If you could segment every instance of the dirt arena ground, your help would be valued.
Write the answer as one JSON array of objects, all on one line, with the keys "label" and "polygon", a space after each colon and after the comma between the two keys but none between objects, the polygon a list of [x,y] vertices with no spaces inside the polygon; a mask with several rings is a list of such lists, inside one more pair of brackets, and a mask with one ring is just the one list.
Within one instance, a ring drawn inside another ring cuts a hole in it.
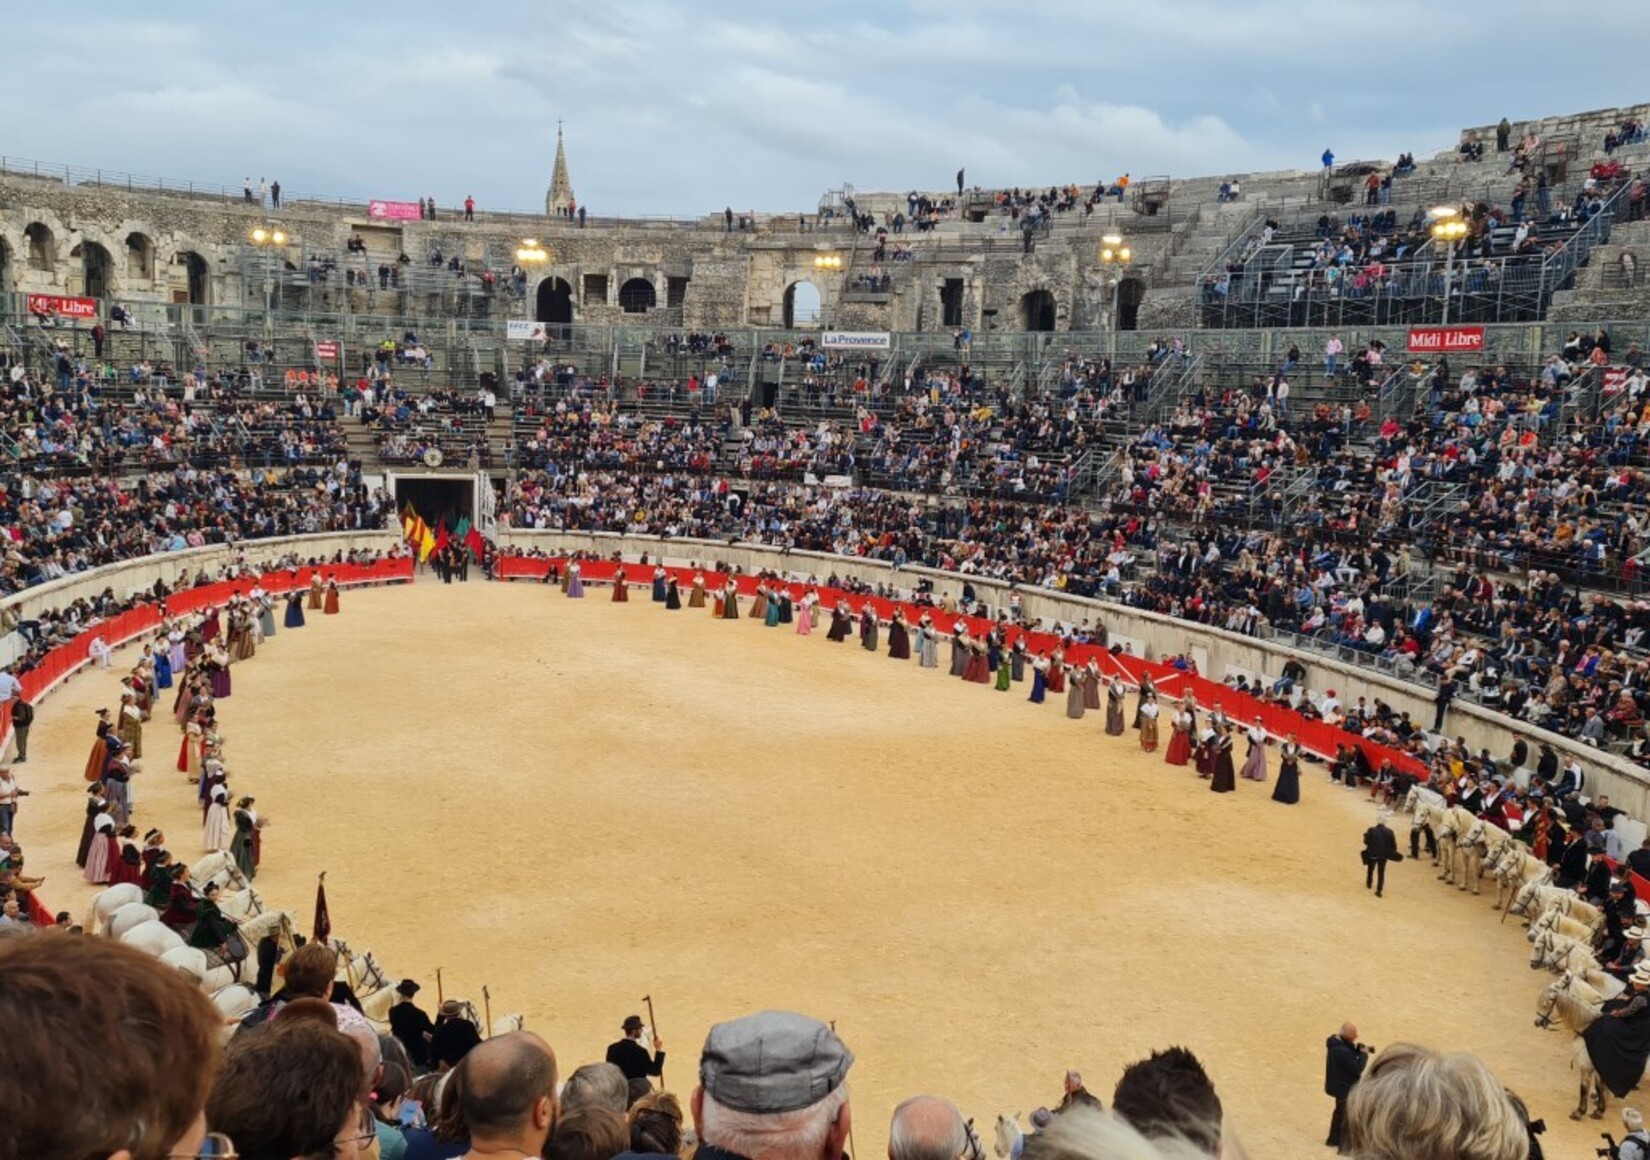
[{"label": "dirt arena ground", "polygon": [[[1590,1156],[1598,1126],[1565,1120],[1575,1094],[1563,1035],[1531,1026],[1538,987],[1517,922],[1498,926],[1488,901],[1446,891],[1425,863],[1393,866],[1384,901],[1365,893],[1357,850],[1375,809],[1307,765],[1299,807],[1273,804],[1270,783],[1213,796],[1195,776],[1102,731],[1102,714],[1067,720],[1062,701],[1028,705],[1025,685],[1005,694],[842,644],[647,601],[568,600],[554,587],[420,582],[345,594],[343,613],[279,635],[234,672],[235,694],[220,706],[233,792],[254,794],[271,820],[257,889],[308,927],[317,871],[325,869],[335,932],[400,976],[419,978],[433,1009],[438,966],[449,996],[491,997],[494,1013],[521,1012],[569,1067],[594,1059],[651,992],[669,1052],[667,1085],[686,1093],[710,1023],[764,1007],[793,1007],[836,1023],[858,1058],[851,1079],[860,1156],[882,1154],[891,1107],[920,1090],[953,1097],[989,1139],[993,1115],[1055,1104],[1068,1066],[1108,1102],[1120,1068],[1158,1046],[1187,1043],[1203,1057],[1241,1138],[1255,1157],[1319,1156],[1331,1103],[1322,1093],[1324,1039],[1347,1017],[1377,1046],[1404,1039],[1477,1052],[1549,1122],[1549,1156]],[[73,866],[95,707],[114,704],[118,670],[80,675],[44,703],[34,731],[17,829],[49,905],[85,914],[94,892]],[[175,851],[198,851],[201,815],[174,762],[179,733],[160,715],[147,729],[145,772],[134,781],[140,823],[165,827]]]}]

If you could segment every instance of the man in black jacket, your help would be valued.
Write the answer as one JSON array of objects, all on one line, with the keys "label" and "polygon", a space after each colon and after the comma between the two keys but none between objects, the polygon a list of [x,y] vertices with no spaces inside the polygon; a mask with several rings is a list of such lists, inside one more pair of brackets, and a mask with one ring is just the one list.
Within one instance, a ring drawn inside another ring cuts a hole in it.
[{"label": "man in black jacket", "polygon": [[1364,845],[1362,858],[1366,866],[1366,890],[1373,886],[1377,897],[1382,897],[1384,890],[1385,867],[1388,862],[1402,861],[1394,833],[1385,823],[1384,811],[1374,825],[1366,830],[1363,837]]},{"label": "man in black jacket", "polygon": [[626,1018],[622,1026],[624,1038],[610,1045],[606,1053],[606,1062],[617,1066],[624,1074],[627,1080],[644,1079],[650,1076],[662,1076],[665,1057],[661,1039],[655,1038],[653,1043],[654,1051],[651,1056],[639,1041],[644,1025],[639,1015],[633,1015]]},{"label": "man in black jacket", "polygon": [[1343,1025],[1338,1034],[1330,1036],[1327,1041],[1325,1093],[1334,1099],[1334,1108],[1326,1144],[1344,1153],[1342,1139],[1345,1120],[1345,1101],[1352,1088],[1360,1079],[1372,1048],[1357,1042],[1357,1032],[1355,1026],[1349,1022]]},{"label": "man in black jacket", "polygon": [[397,1002],[389,1009],[389,1022],[392,1034],[405,1047],[413,1064],[422,1067],[428,1065],[430,1044],[436,1027],[428,1015],[413,1001],[421,986],[411,979],[404,979],[396,986]]}]

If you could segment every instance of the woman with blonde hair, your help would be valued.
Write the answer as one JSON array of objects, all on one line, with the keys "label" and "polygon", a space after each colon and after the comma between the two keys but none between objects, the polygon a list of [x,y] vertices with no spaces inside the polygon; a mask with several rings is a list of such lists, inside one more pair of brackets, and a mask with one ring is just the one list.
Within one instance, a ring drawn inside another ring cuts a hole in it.
[{"label": "woman with blonde hair", "polygon": [[1442,1054],[1425,1047],[1399,1043],[1379,1053],[1348,1097],[1345,1143],[1356,1160],[1526,1160],[1529,1144],[1526,1127],[1501,1084],[1478,1057],[1465,1053]]}]

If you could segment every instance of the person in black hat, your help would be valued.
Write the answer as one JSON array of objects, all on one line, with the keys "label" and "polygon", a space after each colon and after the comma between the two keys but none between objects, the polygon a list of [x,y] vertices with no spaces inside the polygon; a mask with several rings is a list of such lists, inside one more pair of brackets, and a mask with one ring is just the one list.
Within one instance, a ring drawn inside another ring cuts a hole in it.
[{"label": "person in black hat", "polygon": [[606,1053],[606,1062],[617,1066],[624,1075],[627,1081],[662,1075],[665,1058],[662,1041],[655,1038],[653,1044],[654,1050],[651,1056],[639,1041],[644,1025],[639,1015],[631,1015],[624,1020],[622,1027],[624,1037],[610,1045]]},{"label": "person in black hat", "polygon": [[845,1079],[855,1057],[829,1027],[809,1017],[791,1012],[767,1011],[713,1026],[701,1054],[698,1085],[692,1093],[691,1108],[701,1143],[693,1160],[726,1160],[741,1156],[782,1155],[792,1160],[841,1160],[852,1121]]},{"label": "person in black hat", "polygon": [[434,1024],[430,1017],[414,1003],[413,998],[422,988],[412,979],[404,979],[394,988],[399,999],[389,1010],[389,1021],[392,1034],[405,1048],[413,1064],[422,1068],[428,1064],[429,1045],[434,1033]]}]

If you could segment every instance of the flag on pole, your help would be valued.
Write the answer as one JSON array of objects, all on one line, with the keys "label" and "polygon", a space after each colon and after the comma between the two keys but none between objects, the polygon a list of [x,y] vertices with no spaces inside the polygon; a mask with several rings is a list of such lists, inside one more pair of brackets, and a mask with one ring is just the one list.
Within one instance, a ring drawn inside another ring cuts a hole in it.
[{"label": "flag on pole", "polygon": [[466,516],[461,516],[454,528],[452,534],[453,538],[462,542],[467,540],[467,535],[471,527],[470,519]]},{"label": "flag on pole", "polygon": [[324,883],[325,873],[323,872],[319,879],[314,913],[313,938],[318,943],[325,943],[330,936],[332,930]]},{"label": "flag on pole", "polygon": [[419,562],[426,562],[437,544],[436,536],[429,528],[421,523],[421,534],[419,544]]},{"label": "flag on pole", "polygon": [[444,519],[438,521],[438,526],[435,543],[435,551],[444,551],[450,541],[450,535],[445,525]]},{"label": "flag on pole", "polygon": [[477,528],[471,527],[464,538],[466,546],[475,558],[480,560],[484,553],[486,541]]}]

